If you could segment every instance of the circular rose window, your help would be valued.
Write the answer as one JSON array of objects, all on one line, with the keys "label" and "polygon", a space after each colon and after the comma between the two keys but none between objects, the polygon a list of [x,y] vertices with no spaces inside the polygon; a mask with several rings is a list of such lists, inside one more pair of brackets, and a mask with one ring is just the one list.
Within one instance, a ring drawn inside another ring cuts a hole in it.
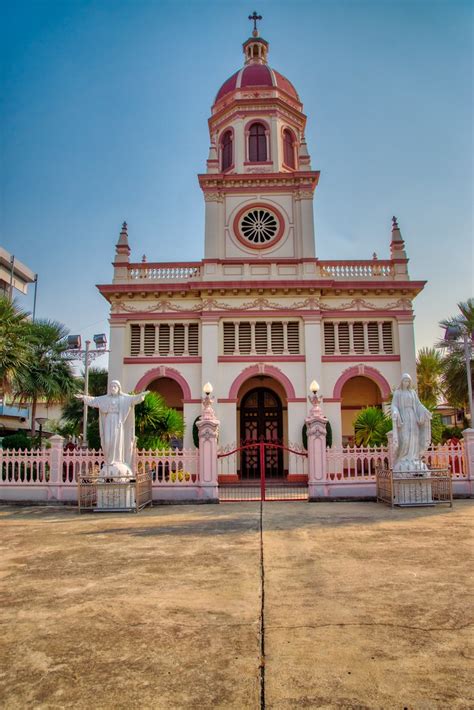
[{"label": "circular rose window", "polygon": [[284,225],[281,215],[274,209],[266,206],[258,205],[259,206],[247,207],[239,212],[234,222],[234,229],[239,240],[248,246],[256,248],[263,248],[271,246],[282,236]]}]

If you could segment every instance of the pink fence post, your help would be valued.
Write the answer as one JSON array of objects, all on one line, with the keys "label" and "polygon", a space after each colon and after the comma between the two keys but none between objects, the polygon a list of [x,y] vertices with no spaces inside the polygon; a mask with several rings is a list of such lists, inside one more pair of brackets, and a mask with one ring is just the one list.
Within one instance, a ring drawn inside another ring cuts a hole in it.
[{"label": "pink fence post", "polygon": [[216,416],[212,406],[214,399],[211,395],[212,388],[204,397],[202,403],[202,413],[200,418],[196,423],[199,434],[199,484],[202,495],[209,502],[219,502],[218,491],[217,446],[218,432],[220,423]]},{"label": "pink fence post", "polygon": [[474,496],[474,428],[467,428],[462,433],[463,437],[466,471],[470,497]]},{"label": "pink fence post", "polygon": [[59,435],[53,435],[49,440],[51,444],[50,455],[50,466],[49,489],[48,498],[52,499],[61,500],[62,488],[63,478],[62,480],[63,458],[63,452],[64,438]]},{"label": "pink fence post", "polygon": [[309,400],[312,405],[308,416],[305,420],[307,429],[308,453],[308,497],[309,501],[315,501],[327,497],[328,493],[326,484],[327,478],[326,443],[326,431],[327,419],[324,415],[321,409],[321,399],[316,392],[309,396]]}]

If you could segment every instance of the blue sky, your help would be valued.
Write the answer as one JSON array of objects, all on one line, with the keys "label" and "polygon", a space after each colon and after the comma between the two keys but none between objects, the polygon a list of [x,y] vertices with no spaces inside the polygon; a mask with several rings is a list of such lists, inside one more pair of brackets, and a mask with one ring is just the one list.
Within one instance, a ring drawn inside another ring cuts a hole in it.
[{"label": "blue sky", "polygon": [[[17,0],[4,11],[2,46],[1,107],[2,119],[1,244],[39,275],[37,316],[58,319],[83,337],[107,330],[107,305],[94,286],[111,280],[114,247],[122,221],[127,219],[133,260],[140,260],[144,252],[150,261],[197,260],[203,256],[204,203],[195,174],[204,171],[209,146],[207,120],[214,97],[221,83],[242,64],[241,44],[250,34],[251,24],[246,18],[255,6],[241,1],[46,0],[27,2]],[[314,168],[322,171],[314,206],[318,257],[325,259],[369,258],[375,250],[381,259],[388,256],[391,216],[397,215],[410,259],[410,277],[429,281],[416,303],[416,346],[430,345],[439,336],[438,321],[456,312],[456,303],[473,295],[472,3],[454,0],[294,1],[264,0],[254,8],[264,16],[260,32],[270,43],[269,63],[295,83],[308,117],[307,140]],[[32,291],[21,305],[32,308]]]}]

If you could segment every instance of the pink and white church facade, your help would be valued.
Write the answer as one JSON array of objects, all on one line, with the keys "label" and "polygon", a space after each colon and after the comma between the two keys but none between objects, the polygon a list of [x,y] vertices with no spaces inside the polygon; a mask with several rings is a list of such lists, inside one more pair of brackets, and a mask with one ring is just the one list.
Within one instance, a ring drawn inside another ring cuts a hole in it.
[{"label": "pink and white church facade", "polygon": [[416,379],[413,300],[425,283],[410,280],[405,246],[395,217],[387,244],[391,258],[350,261],[322,261],[316,256],[313,203],[320,173],[313,170],[305,139],[306,117],[299,97],[291,82],[268,65],[268,43],[255,32],[243,45],[244,65],[223,83],[216,96],[209,121],[210,147],[206,171],[198,176],[205,203],[204,257],[200,262],[170,263],[132,262],[128,231],[125,222],[116,245],[113,282],[97,286],[110,305],[110,379],[119,379],[125,391],[149,389],[161,392],[168,404],[183,411],[186,427],[184,447],[193,447],[192,424],[201,413],[202,386],[209,381],[214,387],[216,413],[220,421],[219,445],[224,446],[261,437],[301,446],[302,429],[309,406],[307,398],[310,381],[317,379],[335,444],[347,443],[353,434],[353,421],[359,410],[368,405],[383,406],[404,371]]}]

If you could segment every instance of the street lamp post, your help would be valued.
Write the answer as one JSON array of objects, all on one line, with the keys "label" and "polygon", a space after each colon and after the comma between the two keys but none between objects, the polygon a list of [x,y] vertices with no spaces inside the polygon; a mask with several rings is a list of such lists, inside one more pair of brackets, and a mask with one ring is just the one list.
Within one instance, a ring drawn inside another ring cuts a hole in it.
[{"label": "street lamp post", "polygon": [[39,426],[39,447],[41,450],[42,442],[42,437],[43,425],[48,421],[48,417],[36,417],[35,420]]},{"label": "street lamp post", "polygon": [[[107,348],[107,340],[105,334],[94,334],[93,339],[97,349],[91,351],[91,340],[85,340],[85,349],[81,348],[81,335],[72,335],[67,338],[68,344],[68,348],[65,354],[70,359],[79,360],[83,362],[84,366],[84,395],[88,396],[89,380],[89,372],[90,364],[98,357],[110,351]],[[88,405],[84,401],[83,416],[83,430],[82,445],[87,448]]]}]

